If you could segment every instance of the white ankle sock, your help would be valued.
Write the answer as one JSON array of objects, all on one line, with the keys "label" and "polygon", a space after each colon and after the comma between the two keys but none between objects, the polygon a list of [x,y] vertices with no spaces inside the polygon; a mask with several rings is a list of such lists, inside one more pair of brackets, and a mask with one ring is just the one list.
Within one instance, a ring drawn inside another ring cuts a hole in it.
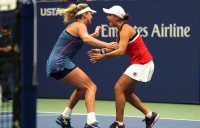
[{"label": "white ankle sock", "polygon": [[71,118],[72,109],[67,107],[66,107],[62,114],[64,118]]},{"label": "white ankle sock", "polygon": [[152,117],[152,112],[149,112],[149,113],[145,115],[145,117],[150,118]]},{"label": "white ankle sock", "polygon": [[87,124],[94,124],[92,123],[96,122],[96,117],[95,112],[91,112],[87,114]]},{"label": "white ankle sock", "polygon": [[124,123],[123,122],[115,121],[121,126],[123,126]]}]

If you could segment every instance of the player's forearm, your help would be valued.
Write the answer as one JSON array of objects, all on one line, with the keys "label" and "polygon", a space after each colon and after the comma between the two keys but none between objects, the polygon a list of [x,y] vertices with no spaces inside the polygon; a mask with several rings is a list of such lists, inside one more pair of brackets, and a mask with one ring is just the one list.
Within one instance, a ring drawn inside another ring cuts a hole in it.
[{"label": "player's forearm", "polygon": [[104,48],[106,53],[109,53],[115,50],[116,49]]},{"label": "player's forearm", "polygon": [[[104,58],[116,57],[121,56],[125,54],[125,51],[120,49],[116,49],[118,50],[111,51],[107,53],[107,50],[105,55],[104,53]],[[110,50],[110,49],[109,48],[109,50]]]},{"label": "player's forearm", "polygon": [[83,41],[90,45],[100,47],[106,47],[106,42],[98,40],[91,36],[88,36],[84,38]]}]

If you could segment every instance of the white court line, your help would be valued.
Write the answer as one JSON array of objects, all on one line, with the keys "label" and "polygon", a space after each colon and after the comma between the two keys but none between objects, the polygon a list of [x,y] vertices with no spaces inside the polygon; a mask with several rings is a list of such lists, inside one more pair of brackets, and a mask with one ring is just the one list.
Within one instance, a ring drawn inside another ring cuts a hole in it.
[{"label": "white court line", "polygon": [[[37,112],[40,113],[36,115],[39,116],[41,117],[42,116],[51,116],[61,114],[57,112]],[[200,120],[194,120],[186,119],[182,119],[168,118],[160,118],[160,120],[173,120],[184,121],[188,121],[199,122]],[[125,115],[125,117],[129,117],[132,118],[130,117],[137,118],[143,118],[145,117],[137,116],[131,116]],[[72,115],[86,115],[88,114],[78,113],[72,113]],[[107,116],[105,117],[112,116],[116,116],[114,115],[109,115],[97,114],[95,115],[102,116]],[[48,114],[49,115],[44,115],[44,114]]]}]

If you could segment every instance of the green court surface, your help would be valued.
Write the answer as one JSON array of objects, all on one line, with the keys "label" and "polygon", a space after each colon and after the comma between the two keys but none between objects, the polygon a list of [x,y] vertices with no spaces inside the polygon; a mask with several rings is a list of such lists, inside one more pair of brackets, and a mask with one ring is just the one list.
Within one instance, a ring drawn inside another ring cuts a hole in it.
[{"label": "green court surface", "polygon": [[[200,105],[190,104],[179,104],[161,103],[143,103],[152,110],[158,112],[161,116],[161,118],[170,118],[177,119],[196,120],[200,120]],[[38,99],[37,102],[37,112],[62,112],[64,108],[66,105],[67,100],[63,99]],[[106,115],[115,115],[115,105],[114,101],[110,101],[96,100],[96,104],[95,106],[96,112],[97,114]],[[126,105],[125,114],[127,116],[138,116],[142,117],[143,115],[142,113],[127,103]],[[85,104],[84,100],[80,100],[78,104],[75,107],[73,111],[73,113],[77,113],[86,114],[86,111]]]}]

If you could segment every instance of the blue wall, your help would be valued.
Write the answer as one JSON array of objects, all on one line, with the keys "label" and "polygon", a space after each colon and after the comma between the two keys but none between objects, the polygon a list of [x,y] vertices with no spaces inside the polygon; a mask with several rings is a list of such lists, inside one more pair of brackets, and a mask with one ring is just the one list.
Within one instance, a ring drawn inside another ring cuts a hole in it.
[{"label": "blue wall", "polygon": [[[88,3],[92,8],[98,11],[94,16],[92,24],[89,27],[89,31],[93,32],[95,26],[100,25],[104,28],[102,33],[100,39],[106,41],[115,41],[115,35],[111,32],[109,35],[109,27],[107,26],[106,14],[102,13],[102,8],[108,8],[116,4],[123,6],[125,10],[129,13],[130,17],[129,23],[133,25],[143,36],[147,46],[154,57],[155,67],[155,71],[151,82],[147,83],[142,83],[138,88],[137,94],[140,96],[143,101],[156,102],[192,103],[200,103],[199,70],[199,51],[200,45],[198,35],[200,19],[197,15],[199,15],[200,9],[198,6],[200,2],[181,1],[169,1],[165,0],[161,1],[139,1],[134,1],[102,2],[104,1],[88,2]],[[64,87],[52,78],[47,78],[45,71],[46,61],[57,38],[66,25],[62,24],[62,17],[55,13],[55,9],[59,7],[66,7],[70,3],[63,3],[49,2],[51,3],[37,2],[37,21],[38,63],[38,97],[53,98],[69,98],[73,88],[69,86]],[[96,64],[91,64],[86,52],[93,47],[85,45],[74,58],[74,62],[86,72],[97,85],[98,89],[97,94],[97,99],[114,100],[114,95],[113,88],[118,78],[125,70],[129,64],[128,56],[102,60]],[[178,33],[178,28],[182,29],[185,31]]]}]

